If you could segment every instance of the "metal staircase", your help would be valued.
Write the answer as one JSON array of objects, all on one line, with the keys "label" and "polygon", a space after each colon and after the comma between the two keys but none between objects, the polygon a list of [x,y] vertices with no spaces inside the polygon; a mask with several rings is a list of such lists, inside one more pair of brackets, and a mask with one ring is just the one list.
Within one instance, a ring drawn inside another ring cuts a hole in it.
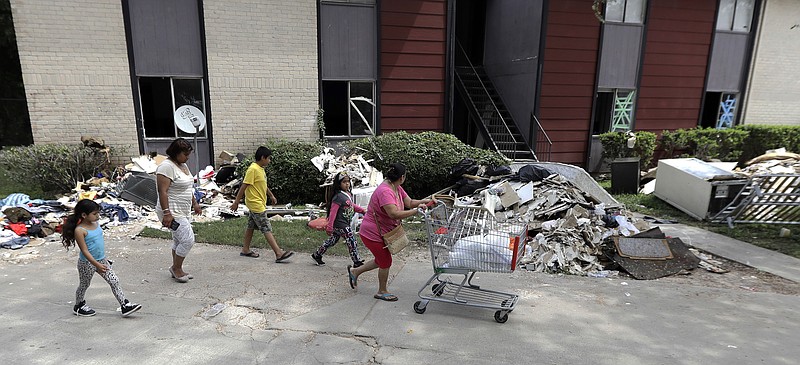
[{"label": "metal staircase", "polygon": [[487,145],[512,160],[525,159],[538,160],[536,155],[527,143],[513,120],[511,115],[505,107],[503,101],[487,75],[483,66],[473,66],[460,45],[462,57],[466,59],[468,66],[455,66],[456,83],[457,89],[468,107],[470,114],[476,122],[482,137]]}]

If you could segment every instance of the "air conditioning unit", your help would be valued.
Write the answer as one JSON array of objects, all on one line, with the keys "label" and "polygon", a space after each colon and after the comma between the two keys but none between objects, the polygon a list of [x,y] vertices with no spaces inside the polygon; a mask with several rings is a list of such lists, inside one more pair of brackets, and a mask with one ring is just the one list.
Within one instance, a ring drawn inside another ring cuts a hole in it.
[{"label": "air conditioning unit", "polygon": [[703,220],[714,215],[723,209],[732,201],[747,183],[747,179],[737,175],[732,172],[694,158],[686,158],[684,159],[667,159],[659,160],[654,193],[657,197],[665,201],[689,215],[699,220]]}]

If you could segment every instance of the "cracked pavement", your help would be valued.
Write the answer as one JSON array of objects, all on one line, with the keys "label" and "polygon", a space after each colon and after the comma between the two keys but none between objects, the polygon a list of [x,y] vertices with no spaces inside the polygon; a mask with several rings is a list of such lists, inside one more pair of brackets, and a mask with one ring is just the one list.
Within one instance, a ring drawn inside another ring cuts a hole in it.
[{"label": "cracked pavement", "polygon": [[[735,287],[709,287],[695,281],[667,278],[645,282],[626,278],[603,279],[534,273],[521,270],[508,274],[477,273],[475,281],[484,288],[517,293],[521,298],[506,324],[495,323],[492,310],[431,302],[422,316],[412,310],[419,289],[433,273],[427,251],[419,246],[396,257],[390,276],[390,287],[401,300],[388,303],[371,298],[377,287],[376,271],[359,277],[359,291],[349,289],[345,268],[349,258],[325,256],[326,266],[316,267],[306,253],[298,253],[289,263],[277,264],[266,255],[256,259],[238,256],[239,248],[196,243],[184,267],[196,277],[185,285],[172,281],[167,270],[170,260],[170,241],[129,237],[106,238],[107,252],[128,298],[143,305],[143,310],[122,319],[108,285],[97,275],[87,293],[87,303],[98,312],[94,317],[75,317],[71,311],[78,280],[75,267],[76,251],[66,252],[57,241],[26,248],[13,259],[0,260],[0,322],[2,326],[0,357],[7,364],[121,363],[250,364],[398,364],[421,363],[464,364],[530,363],[663,364],[753,363],[792,364],[800,357],[800,348],[791,345],[800,333],[800,297],[796,282],[789,292],[754,292]],[[216,302],[227,306],[215,316],[205,315]]]}]

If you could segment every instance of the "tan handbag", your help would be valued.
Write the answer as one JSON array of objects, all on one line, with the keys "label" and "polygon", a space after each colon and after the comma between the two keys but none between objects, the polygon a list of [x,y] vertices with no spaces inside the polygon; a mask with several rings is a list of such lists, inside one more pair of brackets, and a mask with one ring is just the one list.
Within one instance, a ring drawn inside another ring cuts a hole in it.
[{"label": "tan handbag", "polygon": [[[385,245],[384,247],[388,249],[391,254],[397,254],[409,245],[410,242],[402,226],[402,222],[392,230],[381,235],[381,231],[380,224],[376,214],[373,210],[373,214],[379,234],[383,238]],[[397,196],[399,199],[399,192]]]},{"label": "tan handbag", "polygon": [[390,231],[383,234],[380,233],[381,231],[377,216],[374,211],[373,214],[379,233],[382,237],[384,241],[385,245],[384,247],[388,249],[391,254],[396,254],[401,251],[408,246],[410,242],[403,228],[402,223],[400,224]]}]

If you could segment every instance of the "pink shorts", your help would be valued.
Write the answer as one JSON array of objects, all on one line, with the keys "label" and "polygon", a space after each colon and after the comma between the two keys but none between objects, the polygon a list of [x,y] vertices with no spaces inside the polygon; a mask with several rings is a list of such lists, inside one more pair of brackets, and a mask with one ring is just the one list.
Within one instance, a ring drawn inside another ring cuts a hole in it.
[{"label": "pink shorts", "polygon": [[385,245],[382,239],[380,242],[367,239],[362,235],[359,235],[364,245],[370,250],[374,257],[375,261],[379,268],[383,269],[387,269],[391,267],[392,263],[392,256],[388,249],[384,247]]}]

